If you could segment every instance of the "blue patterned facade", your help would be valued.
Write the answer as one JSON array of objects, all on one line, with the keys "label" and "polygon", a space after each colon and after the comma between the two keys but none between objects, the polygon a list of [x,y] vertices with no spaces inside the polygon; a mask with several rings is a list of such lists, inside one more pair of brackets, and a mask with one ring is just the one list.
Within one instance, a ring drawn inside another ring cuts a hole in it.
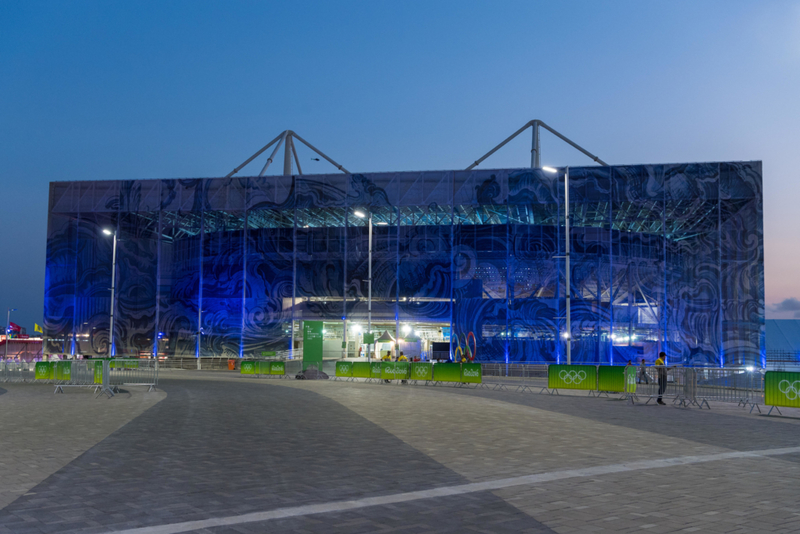
[{"label": "blue patterned facade", "polygon": [[[565,318],[564,249],[563,181],[536,169],[491,170],[285,176],[214,179],[60,182],[51,183],[45,291],[45,353],[108,355],[111,263],[111,240],[100,232],[105,226],[118,229],[118,293],[115,344],[116,355],[166,354],[170,356],[254,356],[265,350],[289,349],[292,325],[304,320],[365,320],[367,313],[367,225],[353,209],[370,209],[377,224],[374,228],[373,321],[449,323],[454,334],[475,334],[479,361],[554,362],[563,359]],[[761,162],[570,168],[573,362],[616,362],[666,351],[672,362],[713,365],[762,364],[764,349],[764,290]]]}]

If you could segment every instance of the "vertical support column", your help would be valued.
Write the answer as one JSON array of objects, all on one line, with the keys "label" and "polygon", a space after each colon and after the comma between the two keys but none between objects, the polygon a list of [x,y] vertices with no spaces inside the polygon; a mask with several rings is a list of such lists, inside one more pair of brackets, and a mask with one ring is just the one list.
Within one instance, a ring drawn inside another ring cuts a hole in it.
[{"label": "vertical support column", "polygon": [[[241,321],[239,352],[239,358],[243,358],[244,344],[244,333],[246,321],[246,304],[247,282],[247,264],[248,242],[248,213],[246,203],[243,218],[242,257],[243,271],[242,283],[241,312],[242,316]],[[247,189],[249,189],[249,177],[245,182],[245,199],[247,199]]]},{"label": "vertical support column", "polygon": [[[205,212],[201,207],[201,213],[200,222],[201,226],[200,231],[200,238],[198,259],[199,263],[199,284],[198,307],[198,318],[196,340],[196,352],[195,357],[199,358],[200,356],[202,325],[203,287],[204,239],[205,230],[204,225]],[[201,187],[203,187],[203,183],[201,181]]]},{"label": "vertical support column", "polygon": [[[77,291],[73,290],[73,311],[72,326],[71,341],[70,354],[72,358],[75,358],[76,352],[75,342],[77,333],[76,330],[76,316],[78,308],[77,295]],[[78,250],[79,232],[81,219],[79,211],[76,218],[75,227],[74,256],[74,280],[77,281]],[[42,355],[44,357],[44,350]]]},{"label": "vertical support column", "polygon": [[286,137],[286,140],[284,146],[284,163],[283,174],[287,176],[292,175],[292,142],[293,138],[290,132]]},{"label": "vertical support column", "polygon": [[[291,326],[290,330],[291,334],[290,345],[290,353],[294,358],[294,343],[295,321],[296,296],[297,280],[296,274],[297,266],[297,210],[295,206],[293,209],[293,253],[292,264],[293,262],[292,293],[291,320]],[[296,199],[292,199],[294,206]],[[297,190],[293,186],[292,191]]]},{"label": "vertical support column", "polygon": [[372,270],[373,228],[372,219],[373,215],[370,208],[368,224],[368,325],[367,332],[371,333],[372,291]]},{"label": "vertical support column", "polygon": [[539,128],[539,120],[535,120],[531,122],[532,130],[532,138],[531,161],[531,168],[540,168],[540,151]]},{"label": "vertical support column", "polygon": [[668,281],[667,245],[666,215],[667,203],[667,184],[664,182],[663,189],[662,220],[663,272],[663,293],[661,305],[659,308],[659,352],[664,351],[669,357],[667,335],[667,306],[668,296],[667,291],[668,285]]},{"label": "vertical support column", "polygon": [[111,291],[110,315],[109,338],[109,357],[115,357],[116,353],[115,348],[115,344],[114,327],[115,317],[116,297],[115,293],[116,287],[116,262],[117,240],[117,236],[118,228],[114,230],[113,238],[112,253]]},{"label": "vertical support column", "polygon": [[450,173],[452,182],[451,182],[449,203],[451,208],[450,235],[450,262],[451,266],[450,293],[450,337],[449,341],[450,353],[450,359],[454,360],[454,352],[452,343],[455,333],[454,323],[455,307],[454,289],[455,281],[455,252],[454,248],[455,234],[456,229],[454,213],[455,193],[455,171]]},{"label": "vertical support column", "polygon": [[614,362],[614,342],[612,338],[614,334],[614,298],[615,294],[614,287],[614,255],[613,251],[614,241],[614,212],[613,203],[614,199],[613,195],[614,187],[613,187],[615,175],[613,168],[610,173],[609,204],[609,219],[608,223],[609,233],[609,254],[608,258],[609,264],[609,355],[609,362],[612,366]]},{"label": "vertical support column", "polygon": [[571,345],[572,341],[571,332],[571,305],[570,252],[570,243],[571,239],[569,221],[570,214],[569,203],[569,167],[567,167],[565,173],[565,245],[566,267],[566,318],[567,340],[567,365],[571,365]]},{"label": "vertical support column", "polygon": [[504,341],[505,363],[508,364],[509,360],[510,341],[509,340],[509,317],[511,309],[512,288],[511,277],[512,273],[511,262],[511,234],[510,229],[511,223],[510,208],[507,197],[505,206],[506,212],[506,234],[505,238],[506,254],[506,319]]},{"label": "vertical support column", "polygon": [[400,246],[400,206],[394,206],[396,221],[395,220],[396,235],[396,278],[397,282],[396,287],[395,316],[395,321],[396,325],[395,334],[394,354],[395,358],[399,356],[399,315],[400,273],[399,267],[400,263],[400,258],[399,254]]},{"label": "vertical support column", "polygon": [[[157,363],[161,337],[160,332],[160,301],[159,297],[161,284],[161,250],[163,227],[162,211],[159,207],[158,216],[157,254],[156,269],[155,314],[153,355]],[[161,182],[159,182],[159,199],[160,193]]]},{"label": "vertical support column", "polygon": [[347,289],[348,285],[347,276],[348,240],[350,207],[347,198],[349,198],[349,179],[347,185],[348,190],[346,190],[345,199],[344,222],[344,241],[343,245],[344,249],[343,268],[343,289],[342,293],[343,297],[342,322],[343,326],[343,358],[347,358]]},{"label": "vertical support column", "polygon": [[[719,353],[720,367],[724,367],[725,361],[722,321],[722,316],[723,312],[722,305],[722,251],[721,228],[721,176],[718,166],[717,180],[718,184],[717,205],[718,218],[717,223],[717,230],[718,270],[717,274],[718,282],[718,294],[717,301],[718,323],[718,330],[717,334],[718,338],[718,349]],[[741,364],[745,364],[742,360]],[[736,364],[740,362],[732,362]]]}]

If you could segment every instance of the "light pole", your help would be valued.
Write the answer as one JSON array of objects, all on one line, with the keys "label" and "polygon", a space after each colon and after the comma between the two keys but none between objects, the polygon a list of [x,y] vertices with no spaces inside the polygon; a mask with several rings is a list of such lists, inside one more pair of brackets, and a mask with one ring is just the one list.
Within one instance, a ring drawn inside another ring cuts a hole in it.
[{"label": "light pole", "polygon": [[[571,365],[571,311],[570,307],[571,301],[570,258],[570,232],[569,219],[570,215],[569,196],[569,169],[568,165],[565,169],[565,265],[566,291],[566,333],[565,333],[567,352],[567,365]],[[559,173],[556,168],[546,166],[541,169],[549,173]]]},{"label": "light pole", "polygon": [[115,284],[116,262],[117,238],[117,233],[116,229],[112,231],[107,228],[103,230],[104,235],[113,235],[112,262],[111,287],[110,320],[110,338],[109,353],[110,357],[115,357],[114,342],[114,325],[115,303]]},{"label": "light pole", "polygon": [[7,360],[8,348],[9,343],[10,327],[10,312],[18,310],[16,309],[9,308],[7,314],[7,322],[5,342],[4,351],[4,361]]},{"label": "light pole", "polygon": [[[367,333],[371,333],[371,316],[372,294],[372,239],[373,221],[371,210],[368,217],[368,320]],[[353,213],[358,217],[363,219],[368,216],[363,211],[357,210]],[[370,359],[368,355],[368,362]]]}]

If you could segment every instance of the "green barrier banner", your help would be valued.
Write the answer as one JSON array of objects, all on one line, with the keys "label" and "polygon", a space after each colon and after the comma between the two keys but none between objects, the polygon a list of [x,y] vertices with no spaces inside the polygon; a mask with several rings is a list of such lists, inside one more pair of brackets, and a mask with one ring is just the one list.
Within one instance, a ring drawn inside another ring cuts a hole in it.
[{"label": "green barrier banner", "polygon": [[96,361],[94,367],[94,384],[102,384],[103,365],[103,361]]},{"label": "green barrier banner", "polygon": [[598,373],[598,388],[600,391],[613,392],[623,392],[625,389],[625,376],[624,367],[614,366],[600,366]]},{"label": "green barrier banner", "polygon": [[784,407],[793,407],[800,408],[800,372],[791,372],[767,371],[764,378],[765,405]]},{"label": "green barrier banner", "polygon": [[51,379],[51,369],[52,367],[50,362],[37,362],[35,365],[35,379],[42,379],[46,380]]},{"label": "green barrier banner", "polygon": [[336,362],[335,373],[335,377],[352,377],[353,373],[353,367],[351,362]]},{"label": "green barrier banner", "polygon": [[253,375],[257,374],[256,366],[257,362],[253,361],[241,361],[240,374],[244,374]]},{"label": "green barrier banner", "polygon": [[381,366],[381,378],[385,380],[402,379],[407,379],[409,372],[409,362],[383,362]]},{"label": "green barrier banner", "polygon": [[71,362],[56,362],[56,380],[65,381],[71,380]]},{"label": "green barrier banner", "polygon": [[373,378],[381,378],[382,372],[382,364],[379,362],[374,362],[370,364],[370,377]]},{"label": "green barrier banner", "polygon": [[434,365],[434,380],[442,382],[461,382],[461,365],[453,363],[442,363]]},{"label": "green barrier banner", "polygon": [[354,362],[353,365],[352,377],[359,378],[370,378],[370,362]]},{"label": "green barrier banner", "polygon": [[285,375],[285,362],[269,362],[269,375]]},{"label": "green barrier banner", "polygon": [[415,362],[411,364],[410,379],[414,380],[418,380],[433,381],[433,366],[431,363]]},{"label": "green barrier banner", "polygon": [[314,368],[321,370],[323,358],[323,321],[303,321],[303,369]]},{"label": "green barrier banner", "polygon": [[254,361],[255,367],[255,374],[260,375],[266,375],[270,374],[270,362],[264,361]]},{"label": "green barrier banner", "polygon": [[110,364],[110,369],[138,369],[139,365],[139,361],[116,361],[112,360]]},{"label": "green barrier banner", "polygon": [[461,381],[464,383],[482,383],[482,369],[480,364],[474,363],[470,363],[468,364],[462,364],[461,375]]},{"label": "green barrier banner", "polygon": [[550,365],[548,368],[548,388],[557,389],[595,390],[597,386],[596,367],[589,365]]},{"label": "green barrier banner", "polygon": [[637,384],[636,386],[637,371],[636,367],[631,365],[632,366],[626,366],[624,371],[625,377],[625,393],[636,393]]}]

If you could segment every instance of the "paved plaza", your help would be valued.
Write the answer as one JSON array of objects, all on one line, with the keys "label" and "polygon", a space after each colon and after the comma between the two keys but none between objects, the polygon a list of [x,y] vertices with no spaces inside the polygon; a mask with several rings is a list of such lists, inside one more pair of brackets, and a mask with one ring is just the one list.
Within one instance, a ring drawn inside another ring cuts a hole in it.
[{"label": "paved plaza", "polygon": [[158,392],[132,387],[111,399],[95,399],[89,390],[73,389],[55,396],[52,386],[41,384],[3,384],[0,395],[0,533],[110,532],[141,533],[247,533],[270,532],[329,533],[527,532],[532,533],[615,532],[799,532],[800,524],[800,410],[783,409],[784,417],[765,417],[733,405],[712,402],[712,410],[624,403],[614,398],[593,398],[583,394],[555,396],[483,389],[350,382],[244,378],[235,373],[204,371],[163,371]]}]

